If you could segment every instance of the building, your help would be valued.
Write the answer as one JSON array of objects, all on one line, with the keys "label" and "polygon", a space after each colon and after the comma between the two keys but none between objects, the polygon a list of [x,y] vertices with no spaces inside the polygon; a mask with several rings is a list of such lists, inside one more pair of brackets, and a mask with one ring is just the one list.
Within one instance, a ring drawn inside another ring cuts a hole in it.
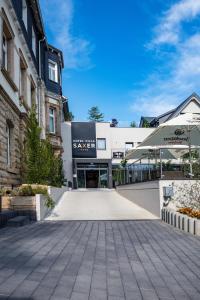
[{"label": "building", "polygon": [[112,170],[118,166],[125,157],[126,152],[132,148],[135,147],[145,139],[154,129],[150,128],[125,128],[111,127],[109,122],[96,123],[94,122],[64,122],[62,125],[62,135],[64,152],[63,155],[63,163],[66,179],[72,183],[74,188],[113,188]]},{"label": "building", "polygon": [[[62,124],[62,133],[64,153],[63,154],[63,160],[65,176],[68,181],[72,182],[74,188],[102,188],[106,187],[111,188],[113,187],[113,172],[122,162],[128,150],[137,146],[150,134],[155,130],[155,127],[164,122],[181,114],[189,112],[199,114],[200,112],[200,99],[197,94],[193,94],[189,97],[175,109],[156,118],[147,118],[141,117],[140,128],[124,128],[112,127],[110,123],[80,122],[66,122]],[[135,169],[134,173],[138,173],[137,176],[140,176],[142,170],[147,170],[147,176],[149,171],[150,163],[146,158],[142,164],[140,159],[137,161],[129,159],[126,170],[127,176],[125,182],[132,182],[131,175]],[[149,126],[146,126],[148,121]]]},{"label": "building", "polygon": [[42,129],[41,138],[45,138],[48,134],[56,153],[60,154],[62,151],[61,126],[61,118],[62,102],[65,102],[65,109],[69,108],[67,107],[65,99],[62,95],[62,70],[64,66],[62,52],[48,44],[43,24],[39,3],[37,0],[0,0],[0,101],[0,186],[11,186],[21,184],[21,166],[22,152],[24,141],[24,135],[26,124],[27,114],[33,104],[37,107],[38,118],[39,124]]},{"label": "building", "polygon": [[177,107],[167,112],[156,117],[143,117],[142,115],[140,122],[139,127],[157,127],[161,124],[173,118],[178,116],[179,114],[188,113],[200,113],[200,98],[198,94],[194,93],[191,95]]}]

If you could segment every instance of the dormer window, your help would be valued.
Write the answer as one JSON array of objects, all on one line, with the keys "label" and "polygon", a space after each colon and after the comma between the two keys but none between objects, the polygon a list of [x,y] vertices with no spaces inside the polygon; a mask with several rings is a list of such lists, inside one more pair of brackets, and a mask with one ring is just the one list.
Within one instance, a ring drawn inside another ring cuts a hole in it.
[{"label": "dormer window", "polygon": [[36,36],[34,28],[32,26],[32,49],[35,55],[36,55]]},{"label": "dormer window", "polygon": [[26,0],[22,0],[22,19],[24,24],[27,30],[27,7]]},{"label": "dormer window", "polygon": [[57,83],[58,81],[58,66],[56,62],[49,60],[48,64],[49,72],[49,79]]}]

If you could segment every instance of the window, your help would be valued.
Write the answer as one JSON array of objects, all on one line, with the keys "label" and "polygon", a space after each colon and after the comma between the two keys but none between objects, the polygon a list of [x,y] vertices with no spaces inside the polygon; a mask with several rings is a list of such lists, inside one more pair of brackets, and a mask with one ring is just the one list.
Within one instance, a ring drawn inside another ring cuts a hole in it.
[{"label": "window", "polygon": [[2,65],[7,71],[8,69],[8,41],[6,36],[4,32],[3,34],[2,49]]},{"label": "window", "polygon": [[49,79],[55,82],[58,82],[58,70],[57,63],[49,60],[49,66],[48,64],[49,70]]},{"label": "window", "polygon": [[122,152],[113,152],[113,158],[118,159],[123,159],[124,157],[124,153]]},{"label": "window", "polygon": [[7,162],[7,166],[10,167],[11,167],[11,145],[10,147],[11,143],[11,128],[9,124],[7,122],[6,127],[6,143],[7,149],[6,147],[7,153],[6,152]]},{"label": "window", "polygon": [[133,142],[126,142],[125,145],[125,150],[128,151],[133,148],[133,144],[134,146]]},{"label": "window", "polygon": [[31,76],[31,106],[34,107],[32,106],[36,105],[36,86]]},{"label": "window", "polygon": [[106,150],[106,139],[104,138],[100,138],[98,139],[97,140],[97,149],[100,150]]},{"label": "window", "polygon": [[33,26],[32,28],[32,49],[35,55],[36,55],[36,36]]},{"label": "window", "polygon": [[20,95],[20,99],[23,104],[27,103],[27,64],[24,57],[22,52],[20,48],[19,50],[20,54],[20,70],[19,74],[20,78],[20,84],[19,89]]},{"label": "window", "polygon": [[1,65],[1,70],[5,78],[15,92],[19,90],[18,89],[13,79],[15,74],[14,73],[16,60],[14,58],[14,33],[12,29],[6,14],[3,8],[2,8],[0,12],[2,16],[3,25],[1,39],[0,44],[1,42],[1,50],[2,54]]},{"label": "window", "polygon": [[22,0],[22,19],[27,30],[27,7],[26,0]]},{"label": "window", "polygon": [[55,109],[53,108],[49,108],[49,129],[50,133],[56,134],[55,133]]}]

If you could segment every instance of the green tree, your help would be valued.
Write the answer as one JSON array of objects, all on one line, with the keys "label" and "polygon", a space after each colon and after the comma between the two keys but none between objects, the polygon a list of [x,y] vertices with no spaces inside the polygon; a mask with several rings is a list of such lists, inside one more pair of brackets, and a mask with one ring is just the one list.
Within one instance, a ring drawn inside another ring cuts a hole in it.
[{"label": "green tree", "polygon": [[99,122],[103,122],[104,118],[104,114],[100,112],[99,108],[96,106],[92,107],[88,110],[88,115],[89,115],[88,119],[91,121]]},{"label": "green tree", "polygon": [[74,120],[74,116],[72,112],[65,112],[64,115],[64,120],[67,121],[73,121]]},{"label": "green tree", "polygon": [[134,128],[137,127],[136,123],[137,122],[133,121],[130,123],[130,127]]},{"label": "green tree", "polygon": [[144,118],[142,127],[145,128],[149,128],[150,127],[150,123],[145,119]]},{"label": "green tree", "polygon": [[55,186],[62,186],[64,179],[63,173],[62,162],[61,158],[55,156],[51,143],[48,139],[44,140],[40,140],[41,129],[38,124],[35,107],[33,107],[30,112],[28,116],[27,128],[26,133],[26,138],[24,150],[24,168],[23,172],[24,176],[24,182],[31,184],[47,184]]}]

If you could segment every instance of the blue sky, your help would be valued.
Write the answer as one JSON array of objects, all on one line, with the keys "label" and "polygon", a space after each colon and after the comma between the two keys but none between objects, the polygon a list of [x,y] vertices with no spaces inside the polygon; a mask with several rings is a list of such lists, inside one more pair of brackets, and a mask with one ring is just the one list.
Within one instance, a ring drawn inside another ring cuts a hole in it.
[{"label": "blue sky", "polygon": [[106,122],[116,117],[120,122],[120,126],[127,126],[132,120],[139,121],[141,115],[152,116],[160,114],[171,109],[187,98],[194,91],[200,94],[200,0],[181,0],[177,1],[167,0],[123,0],[40,0],[48,41],[57,47],[62,49],[64,53],[65,67],[63,78],[63,92],[69,99],[70,109],[75,116],[75,120],[87,120],[87,110],[92,106],[98,106],[105,115]]}]

